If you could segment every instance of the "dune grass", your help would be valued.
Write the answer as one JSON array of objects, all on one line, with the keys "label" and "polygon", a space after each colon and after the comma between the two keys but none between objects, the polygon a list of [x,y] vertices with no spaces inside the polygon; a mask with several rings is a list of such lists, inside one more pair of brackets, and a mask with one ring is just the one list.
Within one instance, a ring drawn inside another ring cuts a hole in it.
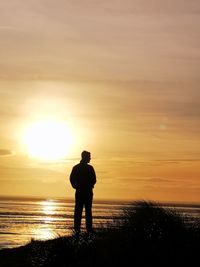
[{"label": "dune grass", "polygon": [[200,223],[197,221],[188,225],[186,218],[178,214],[173,210],[161,207],[158,203],[143,201],[134,202],[128,209],[123,209],[121,219],[113,220],[112,228],[110,224],[90,236],[84,233],[78,237],[74,235],[67,237],[60,237],[53,240],[43,241],[33,241],[25,246],[14,249],[7,249],[0,251],[0,267],[14,267],[18,266],[23,267],[53,267],[98,266],[153,266],[194,266],[195,261],[198,260],[198,253],[200,242]]}]

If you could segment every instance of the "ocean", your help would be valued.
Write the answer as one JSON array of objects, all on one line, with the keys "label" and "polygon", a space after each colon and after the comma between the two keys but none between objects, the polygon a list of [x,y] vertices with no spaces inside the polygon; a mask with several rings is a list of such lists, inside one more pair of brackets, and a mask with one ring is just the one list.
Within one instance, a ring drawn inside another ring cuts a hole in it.
[{"label": "ocean", "polygon": [[[22,198],[0,197],[0,249],[16,247],[24,245],[33,239],[38,240],[43,240],[55,238],[61,236],[66,236],[71,234],[73,229],[73,223],[74,199],[53,199],[31,198]],[[101,228],[106,224],[112,223],[113,219],[121,218],[122,214],[122,209],[131,205],[131,202],[125,201],[116,201],[96,200],[93,204],[93,223],[95,229]],[[163,203],[163,206],[174,209],[187,217],[189,222],[198,218],[200,218],[200,204]],[[84,213],[83,211],[82,229],[85,230]]]}]

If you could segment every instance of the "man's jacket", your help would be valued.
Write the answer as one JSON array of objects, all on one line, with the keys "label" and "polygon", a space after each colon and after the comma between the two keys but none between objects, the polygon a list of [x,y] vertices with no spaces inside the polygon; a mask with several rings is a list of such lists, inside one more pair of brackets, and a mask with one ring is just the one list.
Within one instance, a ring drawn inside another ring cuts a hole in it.
[{"label": "man's jacket", "polygon": [[94,186],[96,182],[96,175],[94,169],[91,165],[84,163],[80,162],[80,163],[74,166],[70,175],[70,181],[73,188],[79,191],[83,191],[83,192],[87,191],[91,191]]}]

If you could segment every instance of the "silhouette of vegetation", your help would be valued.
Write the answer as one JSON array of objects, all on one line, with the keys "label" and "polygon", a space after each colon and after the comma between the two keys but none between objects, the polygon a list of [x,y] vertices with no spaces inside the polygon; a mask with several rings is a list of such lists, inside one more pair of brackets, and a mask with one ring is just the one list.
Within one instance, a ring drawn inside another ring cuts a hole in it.
[{"label": "silhouette of vegetation", "polygon": [[23,267],[59,267],[92,266],[96,267],[105,266],[184,266],[194,266],[195,262],[198,262],[198,255],[200,242],[200,221],[197,219],[190,223],[185,217],[168,208],[163,208],[157,203],[141,201],[135,202],[127,209],[123,210],[121,219],[113,221],[113,226],[109,225],[93,234],[82,233],[77,238],[76,234],[69,237],[60,237],[53,240],[43,241],[33,241],[23,247],[12,249],[4,249],[0,251],[0,267],[14,267],[18,266]]}]

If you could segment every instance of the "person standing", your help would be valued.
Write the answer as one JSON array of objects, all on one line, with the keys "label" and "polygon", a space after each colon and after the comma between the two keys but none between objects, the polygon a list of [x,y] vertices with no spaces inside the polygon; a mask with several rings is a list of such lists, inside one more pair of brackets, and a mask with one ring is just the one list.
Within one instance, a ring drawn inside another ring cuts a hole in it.
[{"label": "person standing", "polygon": [[72,169],[70,176],[70,182],[73,188],[76,190],[75,195],[74,221],[74,229],[76,234],[79,234],[80,232],[83,207],[85,208],[85,212],[86,228],[87,232],[90,233],[93,231],[92,224],[92,209],[93,193],[93,189],[96,182],[96,176],[94,168],[90,165],[88,163],[90,162],[91,158],[91,153],[87,151],[83,151],[81,154],[81,160],[79,164],[75,165]]}]

